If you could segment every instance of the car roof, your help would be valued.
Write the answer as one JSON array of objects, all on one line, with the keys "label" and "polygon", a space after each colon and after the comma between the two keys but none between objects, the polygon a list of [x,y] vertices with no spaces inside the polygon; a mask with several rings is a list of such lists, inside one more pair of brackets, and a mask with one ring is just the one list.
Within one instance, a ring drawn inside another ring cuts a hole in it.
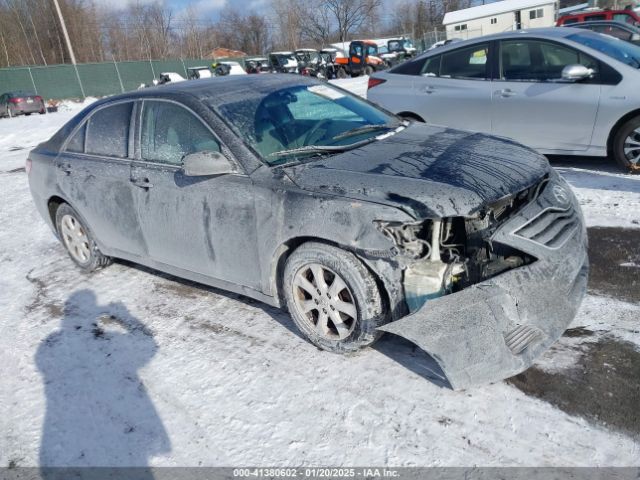
[{"label": "car roof", "polygon": [[246,96],[247,92],[258,92],[267,94],[284,88],[301,85],[317,85],[318,81],[304,76],[285,74],[272,74],[270,75],[252,75],[224,76],[179,82],[137,90],[105,98],[92,104],[96,106],[124,100],[136,100],[148,98],[160,98],[175,99],[181,97],[194,97],[199,100],[206,98],[209,104],[216,106],[227,102],[229,98]]},{"label": "car roof", "polygon": [[471,46],[480,43],[484,43],[496,40],[509,39],[515,39],[519,37],[526,36],[536,38],[543,38],[558,39],[565,38],[576,33],[584,33],[584,29],[580,29],[568,27],[548,27],[546,28],[524,29],[522,30],[510,31],[477,37],[471,39],[451,42],[435,49],[426,51],[418,58],[430,56],[451,50],[462,48],[468,45]]},{"label": "car roof", "polygon": [[[601,20],[597,21],[593,20],[591,21],[587,21],[569,24],[573,28],[583,28],[583,26],[596,26],[600,25],[607,26],[614,26],[618,27],[632,31],[640,31],[638,27],[628,23],[612,20]],[[567,27],[562,26],[566,29]]]},{"label": "car roof", "polygon": [[36,94],[32,92],[24,91],[9,91],[11,92],[6,92],[2,95],[17,96],[35,96]]}]

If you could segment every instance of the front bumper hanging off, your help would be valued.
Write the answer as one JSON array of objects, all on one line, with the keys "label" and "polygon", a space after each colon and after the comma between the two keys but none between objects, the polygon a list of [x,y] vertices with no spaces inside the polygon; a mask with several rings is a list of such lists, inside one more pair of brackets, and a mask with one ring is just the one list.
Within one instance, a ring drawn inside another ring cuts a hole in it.
[{"label": "front bumper hanging off", "polygon": [[501,226],[492,237],[492,242],[511,246],[536,258],[535,262],[509,271],[458,292],[429,301],[417,312],[383,326],[378,329],[405,337],[431,355],[439,364],[453,389],[461,389],[510,377],[528,368],[535,359],[560,337],[576,314],[586,290],[588,271],[587,242],[586,231],[578,203],[565,182],[555,177],[546,187],[541,195]]}]

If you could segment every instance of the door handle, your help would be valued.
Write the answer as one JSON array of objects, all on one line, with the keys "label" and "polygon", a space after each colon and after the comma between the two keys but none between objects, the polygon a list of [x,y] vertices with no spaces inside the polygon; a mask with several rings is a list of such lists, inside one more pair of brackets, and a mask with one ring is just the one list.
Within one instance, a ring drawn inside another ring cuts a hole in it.
[{"label": "door handle", "polygon": [[136,178],[131,178],[130,180],[135,186],[143,189],[146,190],[153,187],[153,186],[152,182],[151,184],[148,178],[144,178],[140,179]]},{"label": "door handle", "polygon": [[423,88],[423,92],[428,94],[432,94],[435,90],[435,87],[434,87],[430,85]]},{"label": "door handle", "polygon": [[504,89],[503,89],[498,92],[503,98],[508,98],[517,95],[517,93],[508,88]]},{"label": "door handle", "polygon": [[65,173],[66,175],[70,175],[72,173],[72,169],[70,164],[68,163],[59,163],[57,168],[61,171]]}]

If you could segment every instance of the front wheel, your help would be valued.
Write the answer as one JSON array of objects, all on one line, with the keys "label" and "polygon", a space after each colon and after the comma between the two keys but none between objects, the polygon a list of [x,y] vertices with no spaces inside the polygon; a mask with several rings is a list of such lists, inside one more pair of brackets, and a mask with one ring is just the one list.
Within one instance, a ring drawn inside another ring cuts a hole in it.
[{"label": "front wheel", "polygon": [[337,71],[336,75],[338,79],[343,79],[347,78],[347,74],[344,68],[339,68]]},{"label": "front wheel", "polygon": [[386,323],[389,316],[374,277],[359,259],[351,253],[325,244],[311,242],[303,245],[293,252],[286,263],[283,281],[284,292],[288,309],[297,327],[312,343],[322,349],[338,353],[351,353],[372,344],[383,334],[375,329]]},{"label": "front wheel", "polygon": [[64,202],[59,207],[56,212],[56,227],[58,234],[70,257],[79,267],[86,271],[93,271],[103,267],[109,264],[111,260],[100,252],[90,231],[73,208]]},{"label": "front wheel", "polygon": [[369,76],[374,73],[374,70],[372,66],[367,65],[364,69],[364,75]]},{"label": "front wheel", "polygon": [[640,174],[640,116],[631,119],[623,124],[616,134],[613,141],[612,150],[613,155],[617,163],[624,169],[632,173],[636,173]]}]

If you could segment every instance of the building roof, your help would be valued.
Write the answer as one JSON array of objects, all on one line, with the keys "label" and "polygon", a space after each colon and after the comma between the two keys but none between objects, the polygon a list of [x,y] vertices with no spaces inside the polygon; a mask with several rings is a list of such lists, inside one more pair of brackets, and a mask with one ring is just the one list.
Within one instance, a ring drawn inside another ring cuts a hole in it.
[{"label": "building roof", "polygon": [[556,3],[556,0],[503,0],[500,1],[456,11],[446,13],[443,20],[443,25],[458,23],[485,17],[497,15],[518,10]]}]

